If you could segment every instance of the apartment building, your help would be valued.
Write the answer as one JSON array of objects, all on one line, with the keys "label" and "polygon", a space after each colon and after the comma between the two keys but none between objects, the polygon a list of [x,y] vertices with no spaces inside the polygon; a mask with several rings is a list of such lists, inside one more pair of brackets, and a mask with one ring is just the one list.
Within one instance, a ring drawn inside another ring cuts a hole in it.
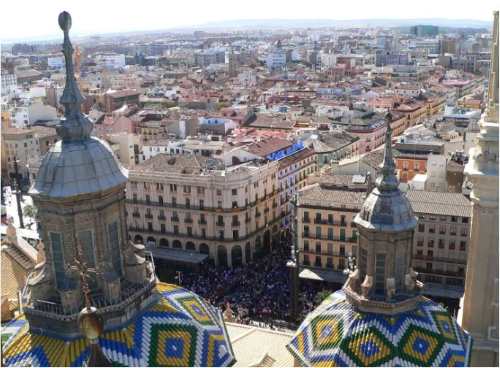
[{"label": "apartment building", "polygon": [[2,172],[6,175],[2,179],[6,183],[11,183],[11,179],[14,178],[15,174],[14,162],[17,160],[18,171],[23,185],[29,184],[29,172],[28,165],[31,158],[40,156],[40,149],[38,139],[34,130],[30,129],[6,128],[2,130],[2,142],[3,146],[2,159],[2,166],[6,168],[6,170]]},{"label": "apartment building", "polygon": [[426,286],[426,293],[436,296],[456,298],[460,298],[463,293],[470,233],[471,211],[471,203],[462,193],[451,193],[420,191],[408,191],[407,196],[418,219],[418,222],[414,237],[413,252],[413,266]]},{"label": "apartment building", "polygon": [[356,250],[358,234],[354,224],[353,219],[360,210],[370,184],[369,176],[353,175],[324,175],[320,177],[319,183],[307,186],[298,192],[297,205],[297,238],[299,253],[298,259],[301,270],[301,278],[312,278],[309,274],[320,272],[325,281],[340,283],[345,279],[343,272],[347,264],[347,256],[356,255]]},{"label": "apartment building", "polygon": [[281,223],[284,229],[288,229],[291,221],[293,221],[293,207],[290,201],[297,191],[306,186],[306,180],[309,175],[317,172],[317,165],[315,155],[313,150],[309,148],[304,148],[278,161],[279,163],[278,181],[279,195],[280,217],[282,218]]},{"label": "apartment building", "polygon": [[255,255],[264,253],[277,244],[280,236],[277,176],[279,164],[275,162],[260,163],[258,160],[227,167],[221,161],[211,158],[189,154],[179,155],[159,154],[149,160],[134,167],[129,173],[129,181],[127,185],[127,222],[131,236],[135,242],[146,243],[156,257],[167,261],[202,262],[206,257],[216,265],[238,266],[251,260]]}]

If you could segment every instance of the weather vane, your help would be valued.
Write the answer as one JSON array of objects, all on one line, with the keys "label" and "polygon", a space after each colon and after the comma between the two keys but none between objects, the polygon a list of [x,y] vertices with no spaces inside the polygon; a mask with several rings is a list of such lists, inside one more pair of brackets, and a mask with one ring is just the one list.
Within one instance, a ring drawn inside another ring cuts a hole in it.
[{"label": "weather vane", "polygon": [[83,258],[83,253],[82,246],[80,241],[76,241],[76,253],[73,260],[73,263],[68,266],[68,269],[74,271],[78,272],[80,279],[81,290],[84,297],[85,303],[85,307],[89,310],[92,306],[90,294],[90,289],[88,280],[90,276],[88,272],[92,270],[87,267],[87,265]]}]

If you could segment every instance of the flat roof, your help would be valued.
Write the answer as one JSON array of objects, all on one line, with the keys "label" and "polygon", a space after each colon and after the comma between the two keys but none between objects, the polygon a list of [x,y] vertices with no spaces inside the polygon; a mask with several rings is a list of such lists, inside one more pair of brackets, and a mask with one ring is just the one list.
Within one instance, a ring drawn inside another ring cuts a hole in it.
[{"label": "flat roof", "polygon": [[152,252],[153,257],[165,260],[179,262],[194,264],[198,264],[203,262],[204,260],[208,258],[207,254],[198,253],[179,249],[165,248],[158,248],[148,248],[148,250]]}]

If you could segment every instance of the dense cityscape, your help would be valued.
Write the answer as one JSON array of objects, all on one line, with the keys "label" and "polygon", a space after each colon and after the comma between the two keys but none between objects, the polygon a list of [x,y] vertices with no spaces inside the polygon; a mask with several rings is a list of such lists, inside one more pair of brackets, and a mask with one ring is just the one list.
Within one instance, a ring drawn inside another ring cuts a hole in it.
[{"label": "dense cityscape", "polygon": [[400,26],[268,27],[262,29],[167,31],[73,37],[70,28],[80,15],[61,12],[58,19],[62,37],[53,41],[2,43],[1,60],[1,118],[2,366],[35,366],[498,366],[498,10],[485,26],[417,24]]}]

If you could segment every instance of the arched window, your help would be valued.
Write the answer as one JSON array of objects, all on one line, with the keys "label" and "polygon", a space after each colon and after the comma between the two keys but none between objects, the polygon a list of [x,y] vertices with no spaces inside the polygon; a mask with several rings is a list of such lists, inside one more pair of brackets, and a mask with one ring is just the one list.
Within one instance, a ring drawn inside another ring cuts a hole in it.
[{"label": "arched window", "polygon": [[134,243],[139,244],[144,244],[144,243],[143,239],[141,235],[136,235],[134,238]]},{"label": "arched window", "polygon": [[182,245],[180,241],[178,240],[174,240],[172,244],[173,244],[173,248],[182,249]]},{"label": "arched window", "polygon": [[187,242],[186,245],[186,250],[195,250],[195,244],[192,242]]},{"label": "arched window", "polygon": [[199,248],[199,252],[203,254],[207,254],[208,256],[209,252],[209,246],[207,244],[203,243],[201,244],[200,244]]},{"label": "arched window", "polygon": [[227,256],[227,251],[225,247],[221,245],[219,245],[217,249],[217,253],[218,265],[227,267],[228,263]]},{"label": "arched window", "polygon": [[161,238],[159,243],[160,247],[167,247],[169,246],[168,241],[167,239],[163,238]]}]

